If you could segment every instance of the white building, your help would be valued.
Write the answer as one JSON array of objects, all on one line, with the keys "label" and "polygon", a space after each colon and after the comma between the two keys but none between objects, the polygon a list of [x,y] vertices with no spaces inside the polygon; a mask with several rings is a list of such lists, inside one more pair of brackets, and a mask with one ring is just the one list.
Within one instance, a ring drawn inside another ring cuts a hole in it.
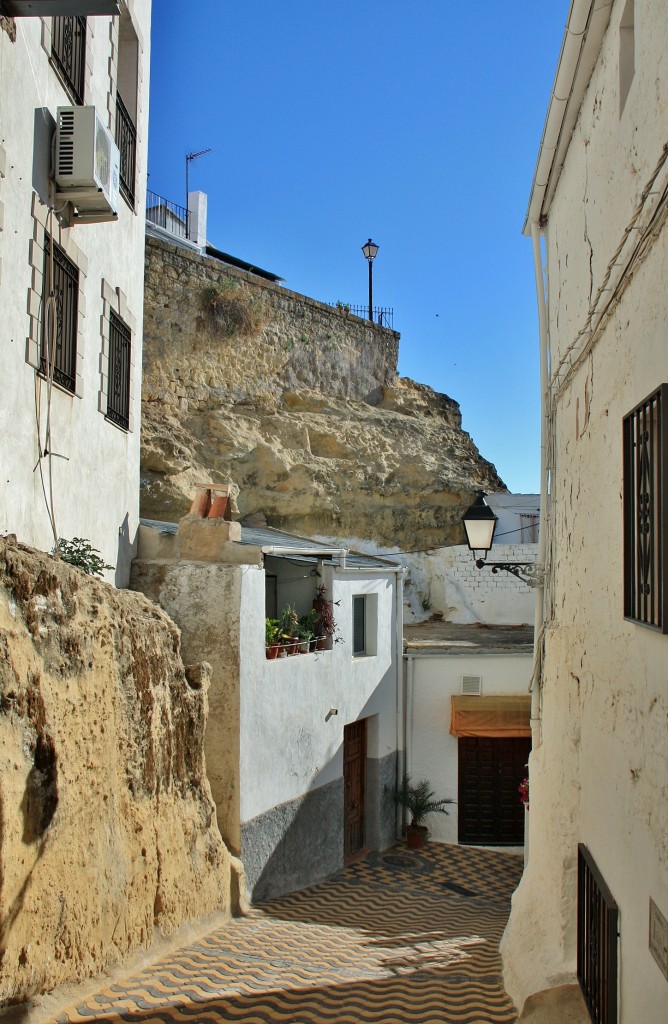
[{"label": "white building", "polygon": [[431,814],[428,823],[432,837],[443,842],[497,846],[522,846],[525,839],[525,814],[518,787],[526,776],[531,743],[529,683],[533,665],[533,627],[435,622],[404,626],[405,648],[404,658],[405,722],[405,766],[413,782],[427,778],[436,796],[454,800],[446,815]]},{"label": "white building", "polygon": [[572,1],[525,224],[534,241],[543,359],[545,481],[549,470],[550,493],[541,530],[547,540],[544,666],[533,709],[534,747],[530,762],[529,863],[514,902],[502,948],[506,988],[519,1007],[534,993],[579,981],[592,1018],[606,1024],[664,1021],[668,1013],[668,631],[668,346],[665,339],[668,316],[668,9],[665,0]]},{"label": "white building", "polygon": [[[147,524],[140,528],[139,555],[133,566],[132,586],[156,600],[180,627],[184,662],[208,661],[212,667],[205,745],[206,762],[220,830],[227,846],[244,861],[250,893],[257,899],[298,888],[329,876],[363,848],[383,849],[396,838],[397,811],[394,799],[401,734],[399,688],[402,644],[402,601],[401,568],[393,563],[272,530],[255,528],[193,514],[174,524]],[[332,605],[340,641],[329,648],[269,660],[265,642],[265,618],[273,618],[288,603],[302,616],[311,609],[318,585],[324,586]]]},{"label": "white building", "polygon": [[1,462],[0,533],[15,533],[19,540],[49,551],[57,537],[86,539],[115,570],[107,575],[120,586],[127,583],[138,519],[144,225],[151,0],[101,0],[73,5],[81,14],[71,14],[73,4],[17,2],[8,6],[11,11],[54,11],[53,16],[4,17],[0,23],[0,94],[2,98],[2,134],[0,144],[0,339],[4,383],[0,412]]}]

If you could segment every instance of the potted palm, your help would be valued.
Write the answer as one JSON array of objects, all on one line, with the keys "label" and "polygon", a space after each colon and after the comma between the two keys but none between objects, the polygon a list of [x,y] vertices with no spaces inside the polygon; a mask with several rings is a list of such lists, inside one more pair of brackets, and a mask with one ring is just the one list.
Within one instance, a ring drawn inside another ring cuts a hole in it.
[{"label": "potted palm", "polygon": [[404,775],[401,786],[397,788],[395,795],[396,802],[410,813],[410,819],[405,829],[407,846],[414,849],[420,849],[424,846],[428,833],[428,829],[425,823],[427,816],[432,813],[440,813],[449,814],[444,806],[455,802],[448,798],[436,798],[429,781],[425,779],[413,784],[408,775]]},{"label": "potted palm", "polygon": [[279,619],[279,628],[281,637],[281,641],[288,655],[294,655],[298,653],[298,640],[296,634],[299,618],[295,608],[288,603],[283,610]]}]

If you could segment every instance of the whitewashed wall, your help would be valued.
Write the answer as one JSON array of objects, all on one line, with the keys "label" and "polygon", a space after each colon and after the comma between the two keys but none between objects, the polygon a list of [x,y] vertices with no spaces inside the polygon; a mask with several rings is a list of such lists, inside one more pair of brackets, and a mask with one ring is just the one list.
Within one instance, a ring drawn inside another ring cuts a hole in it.
[{"label": "whitewashed wall", "polygon": [[461,694],[463,676],[481,676],[483,696],[526,694],[532,669],[533,657],[529,654],[520,655],[492,653],[474,656],[413,653],[409,650],[405,658],[405,673],[407,680],[412,676],[412,718],[405,725],[411,736],[406,748],[412,752],[406,769],[414,782],[425,777],[429,780],[437,797],[447,797],[456,801],[446,815],[438,814],[429,815],[428,824],[433,839],[454,843],[458,842],[458,739],[450,734],[451,696]]},{"label": "whitewashed wall", "polygon": [[[641,263],[592,350],[557,398],[552,509],[554,540],[554,620],[547,632],[541,743],[531,756],[530,856],[527,870],[516,894],[503,948],[506,988],[519,1006],[531,992],[573,980],[576,963],[576,863],[578,842],[586,843],[620,909],[620,1024],[665,1020],[668,984],[648,948],[650,898],[668,918],[668,742],[667,637],[622,618],[622,418],[668,377],[667,321],[668,233],[665,223],[656,232]],[[620,113],[619,65],[620,25],[625,3],[615,1],[601,55],[588,87],[548,218],[547,239],[550,332],[553,368],[586,322],[587,310],[661,156],[668,136],[668,8],[663,0],[635,3],[635,74],[624,108]],[[666,186],[665,169],[653,187],[655,196]]]},{"label": "whitewashed wall", "polygon": [[[482,622],[500,624],[514,624],[531,623],[534,617],[534,597],[532,589],[523,581],[504,571],[493,573],[489,567],[477,568],[472,553],[465,544],[439,549],[430,553],[410,555],[406,560],[409,571],[405,589],[405,599],[407,607],[406,621],[421,621],[435,612],[441,612],[446,621],[458,623]],[[489,560],[506,561],[536,562],[537,544],[506,544],[497,550],[493,548]]]},{"label": "whitewashed wall", "polygon": [[[379,715],[378,727],[370,739],[369,757],[382,758],[396,749],[396,658],[394,574],[370,577],[327,570],[326,588],[340,604],[334,610],[340,633],[347,641],[333,646],[333,650],[269,661],[265,657],[264,634],[256,624],[264,619],[264,572],[251,570],[243,576],[240,648],[241,677],[240,766],[240,815],[243,822],[342,776],[343,726],[364,717]],[[352,656],[352,597],[356,594],[376,595],[378,611],[377,656]],[[329,709],[336,709],[338,713],[328,718]]]},{"label": "whitewashed wall", "polygon": [[[140,48],[136,215],[120,198],[118,223],[74,226],[61,232],[61,243],[80,266],[82,299],[79,315],[81,398],[54,387],[51,410],[53,498],[58,534],[67,538],[86,537],[118,571],[106,574],[119,585],[126,585],[138,521],[139,456],[145,182],[147,142],[150,27],[150,0],[138,0],[130,5]],[[46,388],[26,361],[26,347],[32,321],[40,319],[42,257],[51,138],[58,106],[72,103],[52,68],[42,43],[51,18],[18,18],[15,43],[0,29],[0,94],[2,98],[2,136],[0,142],[0,307],[2,314],[0,345],[5,385],[0,410],[0,533],[14,532],[21,541],[48,551],[54,546],[39,473],[34,471],[39,452],[36,428],[36,386],[44,438]],[[127,434],[107,421],[98,407],[101,385],[103,281],[124,294],[123,317],[133,328],[132,384],[134,423]],[[109,17],[88,18],[90,62],[84,103],[97,106],[105,125],[115,98],[116,29]],[[46,474],[48,459],[42,462]]]}]

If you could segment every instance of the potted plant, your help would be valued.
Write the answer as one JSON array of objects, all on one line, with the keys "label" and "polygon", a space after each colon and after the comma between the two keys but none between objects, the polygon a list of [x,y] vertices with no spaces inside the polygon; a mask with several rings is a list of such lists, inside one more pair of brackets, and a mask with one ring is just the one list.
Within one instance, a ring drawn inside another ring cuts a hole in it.
[{"label": "potted plant", "polygon": [[314,607],[308,613],[300,618],[299,623],[300,628],[305,639],[307,639],[309,644],[309,651],[315,651],[316,647],[317,630],[318,626],[318,613]]},{"label": "potted plant", "polygon": [[279,621],[276,619],[266,618],[265,623],[265,633],[266,657],[271,660],[275,659],[278,655],[280,647],[280,636]]},{"label": "potted plant", "polygon": [[333,609],[333,604],[327,597],[326,587],[323,585],[318,585],[316,592],[316,596],[313,602],[313,608],[317,614],[317,626],[316,630],[317,640],[317,649],[324,649],[326,642],[331,639],[334,643],[342,642],[342,638],[336,635],[337,624],[334,618]]},{"label": "potted plant", "polygon": [[298,641],[296,635],[296,631],[298,626],[299,618],[294,607],[289,604],[284,608],[278,621],[281,640],[288,655],[293,655],[298,653]]},{"label": "potted plant", "polygon": [[404,775],[401,786],[396,789],[395,798],[398,804],[406,809],[410,815],[410,820],[405,829],[407,842],[407,846],[414,849],[420,849],[424,846],[428,833],[428,829],[424,821],[430,813],[441,813],[448,814],[445,805],[454,803],[450,798],[436,798],[429,781],[425,779],[413,784],[408,775]]}]

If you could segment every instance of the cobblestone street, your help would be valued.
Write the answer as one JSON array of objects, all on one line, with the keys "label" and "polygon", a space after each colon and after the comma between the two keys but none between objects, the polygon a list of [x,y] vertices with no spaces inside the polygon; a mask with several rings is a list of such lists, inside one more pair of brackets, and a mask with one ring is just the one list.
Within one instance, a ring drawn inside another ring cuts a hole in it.
[{"label": "cobblestone street", "polygon": [[417,853],[400,846],[348,867],[324,883],[256,906],[247,917],[233,920],[203,938],[102,989],[49,1018],[51,1024],[82,1024],[88,1022],[147,1024],[216,1024],[227,1021],[296,1024],[332,1021],[338,1024],[420,1022],[455,1024],[512,1024],[517,1014],[502,986],[498,945],[510,910],[510,898],[522,872],[522,858],[517,855],[431,843]]}]

